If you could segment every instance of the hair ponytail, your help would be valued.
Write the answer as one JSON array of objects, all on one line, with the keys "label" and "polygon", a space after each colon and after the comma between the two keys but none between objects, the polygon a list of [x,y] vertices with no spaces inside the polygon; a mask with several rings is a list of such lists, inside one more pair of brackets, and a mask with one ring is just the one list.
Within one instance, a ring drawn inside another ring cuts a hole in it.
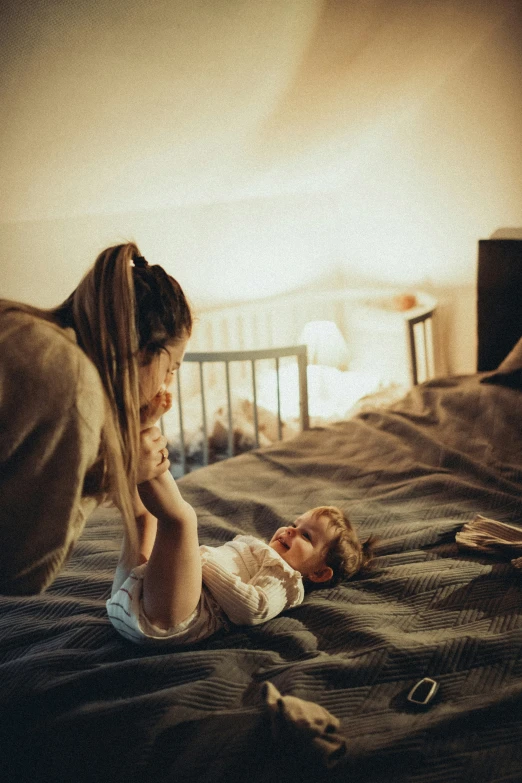
[{"label": "hair ponytail", "polygon": [[55,313],[63,326],[72,326],[76,333],[78,343],[97,368],[105,393],[105,421],[101,439],[99,459],[101,479],[98,488],[111,499],[120,510],[124,523],[128,555],[132,558],[137,542],[137,537],[133,507],[139,450],[139,401],[137,347],[138,343],[135,326],[135,310],[131,260],[137,250],[136,245],[130,244],[109,248],[99,255],[94,265],[85,275],[76,289]]},{"label": "hair ponytail", "polygon": [[133,242],[107,248],[101,252],[74,292],[58,307],[47,310],[17,303],[16,308],[75,331],[78,344],[97,368],[105,393],[105,422],[101,438],[99,457],[86,478],[83,490],[88,494],[110,497],[122,513],[130,554],[136,545],[137,537],[133,509],[140,446],[139,423],[139,363],[148,362],[171,341],[190,335],[192,328],[192,316],[189,304],[179,284],[158,265],[150,266]]},{"label": "hair ponytail", "polygon": [[134,491],[136,480],[139,445],[139,405],[138,360],[139,341],[136,332],[135,298],[131,263],[134,255],[140,255],[137,246],[131,243],[108,248],[99,255],[93,267],[84,277],[71,297],[72,315],[79,344],[98,369],[109,403],[116,428],[116,434],[130,488]]}]

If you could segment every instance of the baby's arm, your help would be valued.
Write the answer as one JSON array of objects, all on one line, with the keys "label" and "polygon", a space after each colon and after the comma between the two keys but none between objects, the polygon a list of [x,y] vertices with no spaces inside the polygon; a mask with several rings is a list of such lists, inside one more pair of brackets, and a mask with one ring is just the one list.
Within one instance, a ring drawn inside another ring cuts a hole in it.
[{"label": "baby's arm", "polygon": [[195,609],[200,599],[202,582],[201,565],[197,527],[197,519],[194,509],[183,499],[171,474],[167,471],[160,476],[139,485],[139,494],[145,506],[158,520],[156,537],[143,579],[143,609],[150,622],[159,627],[167,629],[175,626],[187,619]]},{"label": "baby's arm", "polygon": [[210,556],[203,559],[203,572],[205,584],[212,593],[225,613],[232,622],[239,625],[255,625],[266,622],[285,610],[301,603],[303,596],[302,588],[295,583],[288,584],[282,571],[277,567],[262,568],[248,583],[243,582],[240,577],[227,571],[221,564]]}]

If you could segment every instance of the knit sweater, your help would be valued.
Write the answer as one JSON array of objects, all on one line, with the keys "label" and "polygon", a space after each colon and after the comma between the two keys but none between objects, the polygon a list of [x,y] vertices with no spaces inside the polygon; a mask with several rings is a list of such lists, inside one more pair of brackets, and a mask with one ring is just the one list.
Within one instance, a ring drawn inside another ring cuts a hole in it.
[{"label": "knit sweater", "polygon": [[276,551],[263,541],[252,536],[241,535],[219,547],[200,546],[203,581],[227,616],[235,624],[255,625],[267,621],[288,608],[292,608],[302,602],[304,595],[302,575],[286,563]]},{"label": "knit sweater", "polygon": [[97,370],[82,350],[76,345],[74,331],[62,328],[16,308],[16,304],[0,299],[0,594],[28,594],[42,591],[54,580],[83,528],[87,517],[96,505],[95,499],[82,497],[85,475],[97,458],[104,419],[103,389]]},{"label": "knit sweater", "polygon": [[153,625],[145,615],[142,604],[143,577],[147,564],[136,567],[121,585],[117,585],[111,598],[107,602],[108,616],[118,632],[126,638],[138,643],[150,643],[193,644],[228,626],[228,620],[237,625],[256,625],[267,621],[289,608],[299,605],[304,600],[304,588],[301,574],[286,563],[277,552],[262,540],[249,535],[240,535],[218,547],[200,546],[202,568],[203,588],[199,604],[188,618],[172,629],[162,629]]}]

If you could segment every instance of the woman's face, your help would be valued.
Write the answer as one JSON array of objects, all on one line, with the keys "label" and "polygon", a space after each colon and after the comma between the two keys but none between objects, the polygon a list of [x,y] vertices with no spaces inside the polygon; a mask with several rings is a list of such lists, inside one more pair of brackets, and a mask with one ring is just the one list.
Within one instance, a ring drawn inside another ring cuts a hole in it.
[{"label": "woman's face", "polygon": [[140,406],[146,405],[160,393],[169,389],[175,374],[181,365],[186,349],[188,337],[184,337],[167,344],[164,349],[154,356],[149,363],[139,367]]}]

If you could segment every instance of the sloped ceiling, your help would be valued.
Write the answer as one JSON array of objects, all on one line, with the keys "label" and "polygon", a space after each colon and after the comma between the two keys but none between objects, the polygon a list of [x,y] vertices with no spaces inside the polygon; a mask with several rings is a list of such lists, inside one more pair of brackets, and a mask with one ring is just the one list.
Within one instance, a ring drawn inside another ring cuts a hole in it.
[{"label": "sloped ceiling", "polygon": [[396,0],[283,0],[126,0],[71,2],[67,0],[7,0],[0,36],[2,121],[0,125],[1,222],[20,221],[161,209],[182,204],[201,204],[284,193],[320,192],[349,187],[386,166],[391,143],[395,150],[417,116],[430,104],[430,99],[481,48],[499,25],[513,25],[513,51],[520,46],[520,0]]}]

